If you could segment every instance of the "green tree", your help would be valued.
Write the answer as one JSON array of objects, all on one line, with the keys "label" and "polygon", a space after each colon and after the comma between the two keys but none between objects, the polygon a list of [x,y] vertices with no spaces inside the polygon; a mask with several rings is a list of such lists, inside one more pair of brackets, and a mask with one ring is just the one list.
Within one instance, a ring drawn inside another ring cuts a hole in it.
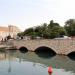
[{"label": "green tree", "polygon": [[66,35],[67,35],[66,30],[65,31],[64,27],[60,27],[59,31],[59,35],[60,37]]},{"label": "green tree", "polygon": [[33,35],[34,33],[34,29],[33,28],[29,28],[27,29],[23,32],[24,36],[27,35]]},{"label": "green tree", "polygon": [[75,19],[70,19],[65,22],[65,26],[64,27],[66,31],[68,36],[75,36]]},{"label": "green tree", "polygon": [[23,36],[23,32],[19,33],[16,35],[20,37]]},{"label": "green tree", "polygon": [[20,33],[17,35],[22,36],[20,35],[25,36],[32,36],[33,38],[38,36],[44,38],[51,38],[51,39],[61,36],[65,35],[65,29],[62,27],[57,23],[55,23],[52,19],[49,24],[45,23],[41,25],[34,28],[34,27],[26,29],[23,33]]},{"label": "green tree", "polygon": [[45,23],[40,26],[37,26],[35,29],[35,33],[37,33],[37,36],[44,37],[46,32],[47,24]]},{"label": "green tree", "polygon": [[61,35],[65,35],[65,31],[64,30],[58,23],[54,23],[53,20],[51,20],[49,26],[48,24],[48,29],[49,33],[48,31],[49,35],[50,38],[55,38],[61,36]]}]

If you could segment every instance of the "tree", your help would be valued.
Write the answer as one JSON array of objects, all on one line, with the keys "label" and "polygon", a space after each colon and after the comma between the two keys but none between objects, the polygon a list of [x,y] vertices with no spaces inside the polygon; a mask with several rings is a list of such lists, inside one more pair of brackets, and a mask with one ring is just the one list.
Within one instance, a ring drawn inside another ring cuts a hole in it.
[{"label": "tree", "polygon": [[34,29],[33,28],[29,28],[27,29],[22,33],[25,35],[32,35],[34,31]]},{"label": "tree", "polygon": [[59,32],[59,36],[61,37],[65,35],[67,35],[66,30],[65,31],[64,27],[60,27]]},{"label": "tree", "polygon": [[16,35],[20,37],[23,36],[23,32],[19,33]]},{"label": "tree", "polygon": [[65,26],[64,27],[66,31],[68,36],[75,36],[75,19],[70,19],[65,22]]},{"label": "tree", "polygon": [[51,19],[49,26],[48,24],[48,29],[49,33],[48,31],[49,35],[49,38],[54,38],[58,37],[62,35],[65,35],[65,31],[64,30],[58,23],[54,23],[53,19],[52,21]]},{"label": "tree", "polygon": [[63,27],[62,27],[57,23],[55,23],[52,19],[49,24],[45,23],[41,25],[34,28],[34,27],[26,29],[23,33],[20,33],[17,35],[22,36],[20,35],[26,36],[24,35],[30,36],[34,38],[38,36],[44,38],[48,39],[49,38],[53,39],[54,38],[65,35],[65,31]]}]

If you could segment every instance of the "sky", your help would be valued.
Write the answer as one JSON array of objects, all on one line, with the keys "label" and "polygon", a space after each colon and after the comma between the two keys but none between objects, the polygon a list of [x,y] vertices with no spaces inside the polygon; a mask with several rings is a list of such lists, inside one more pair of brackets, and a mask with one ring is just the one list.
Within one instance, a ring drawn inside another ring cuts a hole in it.
[{"label": "sky", "polygon": [[54,22],[56,22],[60,24],[62,26],[63,26],[65,21],[69,19],[75,19],[75,0],[0,0],[0,26],[3,26],[14,25],[18,27],[22,30],[25,30],[27,28],[43,24],[44,23],[48,23],[51,21],[49,20],[54,20]]}]

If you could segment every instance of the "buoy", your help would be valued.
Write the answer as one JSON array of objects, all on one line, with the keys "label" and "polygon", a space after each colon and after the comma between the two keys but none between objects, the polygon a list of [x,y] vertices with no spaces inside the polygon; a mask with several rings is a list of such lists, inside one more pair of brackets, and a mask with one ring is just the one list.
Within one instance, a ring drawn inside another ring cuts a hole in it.
[{"label": "buoy", "polygon": [[52,66],[48,67],[48,73],[51,75],[53,71],[52,67],[50,67]]}]

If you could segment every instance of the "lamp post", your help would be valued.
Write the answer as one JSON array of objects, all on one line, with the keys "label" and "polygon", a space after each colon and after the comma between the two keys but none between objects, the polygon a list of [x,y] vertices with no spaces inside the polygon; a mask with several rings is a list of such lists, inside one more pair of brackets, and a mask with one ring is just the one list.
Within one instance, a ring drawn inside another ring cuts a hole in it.
[{"label": "lamp post", "polygon": [[9,30],[9,37],[10,35],[11,25],[10,27],[10,25],[8,26]]}]

